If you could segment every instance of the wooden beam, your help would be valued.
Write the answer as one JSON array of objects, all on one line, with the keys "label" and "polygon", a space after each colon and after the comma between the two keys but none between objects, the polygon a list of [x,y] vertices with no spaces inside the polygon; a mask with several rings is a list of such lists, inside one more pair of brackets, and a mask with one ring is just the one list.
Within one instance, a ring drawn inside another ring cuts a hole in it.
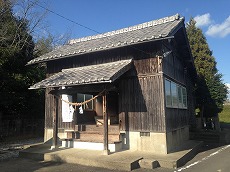
[{"label": "wooden beam", "polygon": [[[82,85],[70,87],[66,87],[65,89],[55,89],[50,91],[49,94],[61,95],[62,94],[71,94],[69,95],[78,93],[87,94],[91,94],[93,95],[98,93],[99,92],[100,92],[105,89],[105,86],[103,85],[98,84],[96,85]],[[117,91],[117,89],[114,85],[110,84],[108,85],[106,85],[106,90],[113,91]]]},{"label": "wooden beam", "polygon": [[104,148],[103,153],[104,155],[108,155],[109,154],[108,143],[108,121],[107,106],[106,93],[104,93],[103,96],[103,114],[104,130],[104,141],[103,139],[104,144]]},{"label": "wooden beam", "polygon": [[57,148],[58,132],[57,134],[58,130],[58,115],[59,101],[58,97],[54,96],[54,99],[56,107],[54,111],[53,112],[53,140],[52,144],[51,149],[53,149]]}]

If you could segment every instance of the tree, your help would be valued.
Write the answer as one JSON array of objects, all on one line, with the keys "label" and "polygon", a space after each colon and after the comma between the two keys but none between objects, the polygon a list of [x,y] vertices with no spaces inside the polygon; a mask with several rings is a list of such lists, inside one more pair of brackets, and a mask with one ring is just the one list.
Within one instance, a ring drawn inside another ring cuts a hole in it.
[{"label": "tree", "polygon": [[8,0],[0,0],[0,65],[0,109],[3,114],[3,118],[7,119],[18,118],[35,118],[39,116],[43,115],[44,103],[44,94],[39,90],[32,91],[28,90],[29,86],[41,80],[45,77],[45,72],[44,67],[40,68],[39,66],[25,66],[28,61],[35,57],[34,54],[34,50],[35,44],[28,25],[29,22],[24,18],[20,17],[16,17],[13,12],[13,4]]},{"label": "tree", "polygon": [[190,45],[193,57],[195,58],[195,65],[198,75],[196,89],[196,100],[197,108],[199,108],[202,116],[207,117],[211,117],[222,111],[224,102],[227,97],[227,89],[225,85],[222,80],[222,75],[218,71],[216,65],[215,57],[212,56],[212,52],[209,48],[206,38],[203,33],[201,29],[196,27],[196,22],[192,17],[186,27],[188,38]]},{"label": "tree", "polygon": [[[69,38],[70,34],[62,34],[62,36],[54,35],[50,34],[45,26],[45,18],[46,11],[41,11],[37,5],[40,0],[0,0],[0,116],[0,120],[8,120],[13,122],[16,119],[22,120],[27,119],[37,121],[36,119],[44,119],[44,90],[28,90],[29,87],[45,78],[46,64],[41,64],[25,66],[28,61],[51,51],[55,46],[66,43],[66,40]],[[0,131],[3,131],[2,126],[0,126]],[[2,132],[0,136],[1,138]]]}]

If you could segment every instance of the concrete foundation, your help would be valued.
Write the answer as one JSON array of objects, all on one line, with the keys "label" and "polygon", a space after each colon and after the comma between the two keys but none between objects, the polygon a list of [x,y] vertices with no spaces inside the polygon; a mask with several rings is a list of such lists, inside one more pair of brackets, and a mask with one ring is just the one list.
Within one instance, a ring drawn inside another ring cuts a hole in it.
[{"label": "concrete foundation", "polygon": [[[44,142],[46,142],[52,139],[53,135],[53,129],[44,129]],[[58,132],[58,138],[63,139],[63,138],[67,138],[67,133],[62,132]]]},{"label": "concrete foundation", "polygon": [[[143,132],[137,132],[125,131],[121,132],[121,143],[117,144],[113,144],[109,145],[109,148],[111,152],[115,152],[120,150],[123,149],[135,151],[142,151],[151,152],[155,154],[166,154],[171,153],[177,151],[179,151],[185,142],[189,140],[189,128],[190,127],[187,126],[180,128],[166,133],[146,132],[142,133]],[[74,142],[72,141],[71,143],[67,142],[62,143],[64,147],[68,147],[84,149],[95,150],[103,150],[103,145],[102,143],[80,142]],[[53,129],[45,129],[44,140],[45,142],[51,139],[53,135]],[[67,138],[67,133],[58,132],[58,137],[61,139]]]},{"label": "concrete foundation", "polygon": [[142,136],[141,137],[140,132],[124,132],[126,133],[122,135],[123,149],[129,149],[133,151],[144,151],[153,152],[159,154],[165,154],[167,153],[166,140],[166,134],[164,133],[156,133],[150,132],[150,135],[148,136]]},{"label": "concrete foundation", "polygon": [[190,127],[186,126],[185,127],[174,130],[170,132],[167,132],[166,139],[167,137],[167,153],[170,153],[181,150],[181,146],[183,146],[185,142],[187,142],[189,139],[189,128]]},{"label": "concrete foundation", "polygon": [[141,134],[143,133],[139,132],[124,131],[122,137],[122,145],[123,149],[129,149],[135,151],[143,151],[152,152],[156,154],[166,154],[174,152],[178,150],[180,150],[181,146],[187,141],[189,140],[189,128],[190,127],[186,126],[170,132],[165,133],[145,132],[147,134]]},{"label": "concrete foundation", "polygon": [[[59,148],[51,150],[49,145],[45,144],[36,145],[28,147],[19,152],[19,156],[23,158],[27,158],[42,161],[52,161],[64,163],[64,162],[69,163],[79,164],[87,166],[91,166],[100,167],[116,170],[129,171],[139,168],[147,168],[151,169],[159,166],[166,168],[177,168],[183,165],[190,160],[197,154],[199,149],[202,145],[201,142],[191,140],[184,143],[184,148],[179,152],[172,153],[167,155],[163,155],[155,154],[151,152],[135,151],[127,150],[121,151],[114,153],[109,154],[109,156],[106,156],[109,152],[82,149],[66,148],[59,147]],[[145,169],[140,171],[149,171]]]}]

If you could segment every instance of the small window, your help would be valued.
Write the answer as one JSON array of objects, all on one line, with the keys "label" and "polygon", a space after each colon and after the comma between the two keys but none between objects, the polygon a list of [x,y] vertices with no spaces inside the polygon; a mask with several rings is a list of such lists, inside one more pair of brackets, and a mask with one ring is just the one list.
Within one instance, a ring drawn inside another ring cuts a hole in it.
[{"label": "small window", "polygon": [[183,104],[183,108],[187,108],[187,93],[186,88],[183,87],[182,89],[183,101],[182,99]]},{"label": "small window", "polygon": [[[80,103],[90,99],[93,98],[93,95],[86,94],[82,94],[78,93],[77,96],[77,102]],[[87,109],[92,110],[93,108],[93,101],[91,101],[87,103],[82,106],[83,109]]]},{"label": "small window", "polygon": [[142,136],[146,137],[150,137],[150,132],[140,132],[140,137],[144,137]]},{"label": "small window", "polygon": [[172,107],[178,107],[178,98],[177,89],[177,85],[173,82],[171,82],[171,89],[172,103]]},{"label": "small window", "polygon": [[179,108],[187,108],[187,93],[186,88],[167,79],[165,79],[165,93],[166,103],[166,107]]},{"label": "small window", "polygon": [[182,97],[183,99],[182,91],[182,87],[180,86],[178,86],[178,91],[177,89],[178,93],[178,106],[179,108],[183,108],[183,102]]},{"label": "small window", "polygon": [[165,90],[166,104],[167,107],[171,107],[172,105],[171,90],[171,84],[169,80],[165,80]]}]

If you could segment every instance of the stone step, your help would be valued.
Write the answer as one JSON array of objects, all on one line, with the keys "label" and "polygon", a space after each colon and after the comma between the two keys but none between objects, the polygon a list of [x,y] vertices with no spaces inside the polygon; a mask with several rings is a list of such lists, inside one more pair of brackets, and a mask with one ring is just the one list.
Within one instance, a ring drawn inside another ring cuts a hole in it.
[{"label": "stone step", "polygon": [[[81,124],[83,125],[75,125],[75,131],[103,131],[104,129],[104,127],[103,126],[93,125],[87,125]],[[108,131],[111,132],[118,133],[120,132],[119,125],[109,125],[108,127]]]},{"label": "stone step", "polygon": [[203,141],[208,142],[218,142],[220,141],[220,137],[219,133],[213,132],[191,132],[190,135],[190,139],[195,140]]},{"label": "stone step", "polygon": [[[92,150],[104,150],[104,144],[101,140],[97,139],[91,139],[93,140],[86,139],[88,140],[80,139],[62,139],[62,147],[73,148],[81,149]],[[121,150],[122,148],[122,143],[123,142],[119,141],[114,142],[110,140],[108,143],[108,147],[111,153],[112,152],[116,152]]]},{"label": "stone step", "polygon": [[[87,133],[76,133],[75,138],[76,139],[78,139],[86,141],[97,140],[97,142],[103,142],[104,138],[104,135],[103,134]],[[120,135],[118,134],[109,134],[108,136],[108,140],[111,142],[121,141],[120,140]]]}]

